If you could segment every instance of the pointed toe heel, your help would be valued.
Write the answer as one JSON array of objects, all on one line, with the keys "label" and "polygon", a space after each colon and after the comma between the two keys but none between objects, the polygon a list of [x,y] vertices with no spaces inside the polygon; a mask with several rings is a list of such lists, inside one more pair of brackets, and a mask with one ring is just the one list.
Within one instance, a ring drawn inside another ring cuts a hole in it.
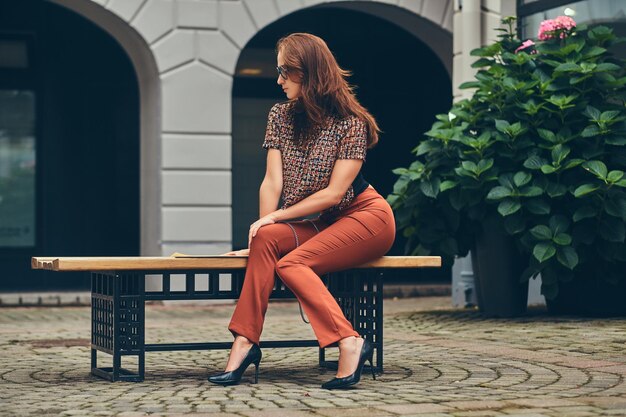
[{"label": "pointed toe heel", "polygon": [[344,389],[357,384],[360,380],[361,374],[366,360],[369,361],[372,374],[374,381],[376,378],[373,365],[373,346],[368,340],[364,340],[359,359],[356,371],[352,374],[346,377],[339,378],[335,378],[322,384],[320,388],[327,389]]},{"label": "pointed toe heel", "polygon": [[219,373],[208,377],[208,381],[215,384],[226,386],[239,384],[244,373],[251,364],[255,364],[255,378],[254,383],[258,384],[258,373],[260,362],[262,358],[262,353],[258,345],[253,344],[238,368],[232,371]]}]

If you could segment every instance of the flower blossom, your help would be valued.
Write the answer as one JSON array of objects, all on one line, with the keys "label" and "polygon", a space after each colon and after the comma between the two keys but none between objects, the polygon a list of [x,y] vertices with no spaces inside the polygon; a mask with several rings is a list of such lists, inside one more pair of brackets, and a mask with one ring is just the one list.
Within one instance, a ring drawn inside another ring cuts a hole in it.
[{"label": "flower blossom", "polygon": [[[521,46],[518,47],[515,51],[515,53],[519,53],[518,52],[535,45],[535,44],[531,39],[524,41]],[[535,51],[531,52],[532,53]]]},{"label": "flower blossom", "polygon": [[546,20],[541,22],[538,34],[538,39],[544,41],[549,39],[558,38],[563,39],[567,37],[576,26],[576,22],[569,16],[558,16],[558,18]]}]

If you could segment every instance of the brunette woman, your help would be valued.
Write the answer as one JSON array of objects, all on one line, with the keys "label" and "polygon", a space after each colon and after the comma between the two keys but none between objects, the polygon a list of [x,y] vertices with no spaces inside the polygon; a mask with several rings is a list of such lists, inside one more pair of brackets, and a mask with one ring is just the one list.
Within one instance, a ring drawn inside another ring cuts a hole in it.
[{"label": "brunette woman", "polygon": [[[250,364],[254,364],[258,381],[258,367],[262,356],[259,344],[269,297],[277,275],[296,296],[306,312],[321,347],[337,344],[340,351],[337,376],[321,386],[329,389],[344,388],[358,383],[365,361],[372,361],[373,347],[355,331],[319,277],[324,274],[353,267],[384,255],[391,248],[395,235],[395,221],[389,204],[363,177],[361,171],[368,149],[377,143],[379,130],[374,118],[357,100],[345,78],[350,74],[340,68],[324,41],[312,34],[294,33],[279,40],[276,46],[278,81],[289,101],[274,105],[270,111],[263,148],[267,149],[266,175],[260,187],[260,214],[249,230],[249,248],[227,254],[249,256],[243,289],[228,328],[235,338],[225,371],[208,378],[211,382],[224,385],[237,384]],[[312,220],[297,220],[315,214],[320,215]]]}]

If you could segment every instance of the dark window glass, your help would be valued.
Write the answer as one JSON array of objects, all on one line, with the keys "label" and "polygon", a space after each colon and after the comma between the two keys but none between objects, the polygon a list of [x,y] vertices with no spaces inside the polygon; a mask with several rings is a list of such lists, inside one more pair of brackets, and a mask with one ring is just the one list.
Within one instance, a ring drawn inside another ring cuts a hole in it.
[{"label": "dark window glass", "polygon": [[33,91],[25,90],[0,90],[0,247],[35,247],[35,172],[36,168],[35,151],[35,95]]},{"label": "dark window glass", "polygon": [[0,40],[0,68],[5,68],[22,69],[27,68],[29,64],[28,57],[28,50],[26,41],[20,40]]}]

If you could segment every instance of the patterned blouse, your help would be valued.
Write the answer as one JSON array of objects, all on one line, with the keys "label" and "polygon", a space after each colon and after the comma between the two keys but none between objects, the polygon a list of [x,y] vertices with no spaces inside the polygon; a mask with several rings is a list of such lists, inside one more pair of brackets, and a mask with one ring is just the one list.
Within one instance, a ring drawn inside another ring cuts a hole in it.
[{"label": "patterned blouse", "polygon": [[[355,116],[351,116],[341,119],[337,117],[328,117],[321,129],[311,140],[304,141],[300,145],[293,142],[293,102],[287,102],[274,105],[269,113],[265,139],[262,146],[265,149],[273,148],[281,151],[283,170],[282,209],[287,208],[314,193],[328,186],[335,161],[339,159],[361,159],[365,162],[367,147],[367,129],[366,124]],[[349,206],[356,194],[351,184],[340,203],[321,212],[323,216],[329,216]]]}]

